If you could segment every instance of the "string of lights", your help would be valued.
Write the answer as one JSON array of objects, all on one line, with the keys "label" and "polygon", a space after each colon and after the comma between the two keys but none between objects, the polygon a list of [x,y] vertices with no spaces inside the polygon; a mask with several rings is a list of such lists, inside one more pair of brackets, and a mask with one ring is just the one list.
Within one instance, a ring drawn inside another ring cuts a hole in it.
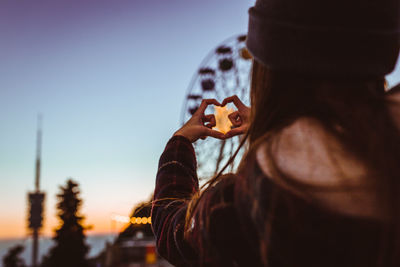
[{"label": "string of lights", "polygon": [[131,217],[120,215],[115,214],[111,216],[111,220],[121,223],[142,224],[151,224],[151,217]]}]

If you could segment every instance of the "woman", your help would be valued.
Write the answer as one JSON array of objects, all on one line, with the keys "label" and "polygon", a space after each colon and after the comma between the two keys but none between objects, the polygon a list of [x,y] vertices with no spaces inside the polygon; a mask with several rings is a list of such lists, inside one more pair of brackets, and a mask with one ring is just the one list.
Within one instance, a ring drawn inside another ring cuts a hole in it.
[{"label": "woman", "polygon": [[[160,159],[152,211],[152,227],[157,239],[158,252],[172,263],[180,266],[400,266],[400,93],[398,89],[386,93],[384,76],[393,70],[399,50],[399,16],[398,1],[335,1],[259,0],[251,10],[247,45],[254,58],[251,88],[251,111],[235,95],[219,103],[216,99],[205,100],[193,116],[169,141]],[[244,133],[248,148],[236,174],[220,175],[213,178],[200,192],[196,172],[196,161],[191,143],[200,138],[230,138]],[[239,110],[228,117],[236,127],[225,135],[212,129],[216,118],[203,114],[208,104],[223,106],[232,101]]]}]

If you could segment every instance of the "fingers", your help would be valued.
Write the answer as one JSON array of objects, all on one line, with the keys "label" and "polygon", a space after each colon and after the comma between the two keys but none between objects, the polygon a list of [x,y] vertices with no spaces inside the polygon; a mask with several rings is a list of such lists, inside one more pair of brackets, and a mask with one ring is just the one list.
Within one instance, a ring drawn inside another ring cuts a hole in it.
[{"label": "fingers", "polygon": [[225,138],[229,138],[235,136],[245,133],[246,128],[244,127],[237,127],[239,128],[235,128],[231,130],[225,134]]},{"label": "fingers", "polygon": [[204,124],[206,127],[211,128],[216,126],[216,120],[214,115],[212,114],[208,114],[210,115],[204,115],[203,118],[203,123],[208,122],[209,122],[208,124]]},{"label": "fingers", "polygon": [[201,104],[197,110],[195,114],[203,114],[208,106],[214,104],[212,105],[221,106],[221,104],[215,99],[203,99],[201,103]]},{"label": "fingers", "polygon": [[233,96],[225,98],[222,103],[221,106],[224,106],[229,103],[233,102],[235,106],[239,109],[246,107],[243,103],[238,97],[237,95],[233,95]]},{"label": "fingers", "polygon": [[209,136],[220,139],[226,139],[226,138],[225,134],[222,133],[218,131],[207,128],[206,132],[207,136]]},{"label": "fingers", "polygon": [[210,128],[205,128],[201,130],[202,134],[199,138],[203,140],[207,138],[206,137],[210,136],[215,138],[222,139],[226,139],[225,134],[222,133],[218,131],[214,130],[213,130]]},{"label": "fingers", "polygon": [[229,114],[228,117],[233,126],[238,127],[242,124],[242,119],[241,121],[240,113],[237,111],[234,112]]}]

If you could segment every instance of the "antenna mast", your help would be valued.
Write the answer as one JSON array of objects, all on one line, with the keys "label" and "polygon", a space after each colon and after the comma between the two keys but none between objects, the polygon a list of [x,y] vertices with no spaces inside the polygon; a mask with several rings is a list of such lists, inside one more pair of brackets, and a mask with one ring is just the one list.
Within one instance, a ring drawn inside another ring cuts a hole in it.
[{"label": "antenna mast", "polygon": [[40,181],[41,159],[42,130],[42,117],[39,113],[38,118],[37,139],[35,173],[35,188],[34,192],[28,193],[29,205],[29,219],[28,221],[29,227],[32,231],[33,246],[32,249],[32,267],[38,267],[39,236],[39,232],[42,227],[43,217],[43,204],[45,196],[45,193],[40,191]]},{"label": "antenna mast", "polygon": [[42,116],[40,113],[38,116],[37,134],[37,138],[36,157],[36,161],[35,180],[35,191],[38,192],[40,191],[40,177],[41,157],[41,153],[42,133]]}]

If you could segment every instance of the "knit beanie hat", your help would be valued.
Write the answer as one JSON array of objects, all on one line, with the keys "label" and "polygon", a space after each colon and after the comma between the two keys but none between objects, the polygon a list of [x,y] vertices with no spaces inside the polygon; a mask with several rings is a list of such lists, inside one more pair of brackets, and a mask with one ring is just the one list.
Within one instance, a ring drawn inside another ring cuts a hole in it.
[{"label": "knit beanie hat", "polygon": [[399,41],[400,25],[399,20],[399,0],[257,0],[254,7],[249,9],[249,26],[247,40],[247,46],[254,58],[272,69],[279,69],[300,72],[339,76],[353,75],[382,76],[391,72],[395,66],[399,51]]}]

